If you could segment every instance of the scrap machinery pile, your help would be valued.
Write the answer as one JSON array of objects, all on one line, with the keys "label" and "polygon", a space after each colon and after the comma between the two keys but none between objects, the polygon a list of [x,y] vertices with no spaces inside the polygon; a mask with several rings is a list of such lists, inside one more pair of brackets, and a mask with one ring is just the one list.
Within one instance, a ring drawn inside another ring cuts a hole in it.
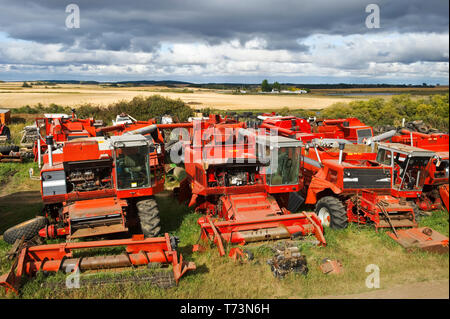
[{"label": "scrap machinery pile", "polygon": [[[80,271],[164,263],[172,264],[175,282],[187,271],[195,269],[195,265],[184,261],[177,253],[178,238],[161,233],[159,210],[154,196],[164,190],[166,169],[171,160],[167,156],[177,152],[181,159],[177,169],[181,184],[173,191],[179,200],[203,215],[198,220],[202,239],[214,243],[223,257],[228,246],[271,240],[312,238],[313,244],[326,245],[322,227],[345,228],[349,222],[393,229],[392,238],[406,247],[419,246],[432,251],[448,251],[448,239],[428,228],[418,230],[416,220],[419,210],[430,210],[444,206],[448,209],[449,186],[448,134],[423,133],[400,129],[374,136],[374,129],[355,118],[318,120],[268,114],[259,117],[259,122],[240,122],[237,117],[222,117],[218,115],[198,116],[185,123],[174,123],[166,118],[160,125],[154,118],[144,122],[122,113],[110,127],[94,119],[78,119],[74,111],[71,116],[60,114],[48,115],[36,119],[36,125],[28,129],[23,143],[32,148],[35,160],[39,162],[42,200],[44,204],[43,215],[10,228],[3,235],[4,240],[13,245],[14,262],[9,272],[0,277],[0,284],[8,290],[18,291],[21,275],[33,275],[39,271],[55,272],[70,267]],[[275,275],[282,276],[291,269],[307,274],[306,258],[292,247],[269,262]],[[125,255],[74,257],[74,251],[125,246]],[[229,249],[229,256],[236,259],[245,254],[237,246]],[[38,237],[42,241],[59,238],[59,244],[32,245]],[[298,212],[303,204],[315,205],[315,212]],[[188,138],[175,129],[186,129]],[[112,234],[122,239],[104,239]],[[202,245],[194,245],[194,250],[202,250]]]},{"label": "scrap machinery pile", "polygon": [[[292,213],[286,208],[289,204],[289,194],[299,190],[299,178],[300,143],[296,140],[275,136],[268,136],[249,131],[244,123],[211,115],[209,119],[198,122],[194,127],[194,134],[192,140],[183,142],[184,164],[187,176],[180,184],[179,194],[182,200],[186,201],[199,212],[207,214],[198,220],[203,239],[212,241],[217,245],[221,256],[225,255],[224,242],[240,244],[256,241],[285,238],[314,234],[321,245],[325,245],[321,224],[315,213]],[[261,155],[258,151],[264,153],[264,159]]]},{"label": "scrap machinery pile", "polygon": [[[161,229],[158,206],[153,196],[164,189],[164,144],[158,128],[153,124],[130,130],[110,137],[98,131],[94,120],[80,120],[73,117],[70,119],[53,118],[50,122],[48,118],[37,120],[41,135],[46,134],[45,142],[39,145],[38,152],[43,164],[40,174],[42,199],[44,204],[44,215],[15,226],[7,230],[3,235],[6,242],[13,244],[22,241],[31,241],[37,236],[44,238],[65,238],[67,243],[52,245],[44,245],[21,248],[17,255],[18,257],[9,274],[1,277],[0,284],[6,287],[17,291],[21,274],[33,275],[37,270],[52,271],[61,270],[72,256],[72,250],[106,247],[125,246],[128,254],[127,262],[120,256],[105,258],[78,259],[72,261],[81,268],[90,269],[91,265],[102,268],[114,268],[118,265],[143,265],[151,262],[172,263],[176,281],[185,271],[196,268],[192,263],[183,263],[181,255],[177,260],[175,238],[158,237]],[[122,239],[115,241],[100,240],[87,243],[73,243],[74,239],[97,238],[119,233],[125,237],[131,234],[142,234],[146,239]]]},{"label": "scrap machinery pile", "polygon": [[[377,136],[373,136],[373,129],[356,119],[324,120],[320,121],[289,117],[263,117],[261,127],[270,130],[274,130],[276,134],[295,138],[303,142],[305,146],[302,150],[302,160],[300,166],[300,193],[305,203],[316,205],[316,212],[324,226],[335,228],[345,228],[348,222],[372,223],[377,227],[416,227],[415,218],[420,208],[424,208],[424,186],[437,180],[431,173],[438,157],[435,149],[423,147],[423,145],[408,145],[400,140],[397,131],[390,132]],[[446,166],[444,162],[440,168],[441,175]]]}]

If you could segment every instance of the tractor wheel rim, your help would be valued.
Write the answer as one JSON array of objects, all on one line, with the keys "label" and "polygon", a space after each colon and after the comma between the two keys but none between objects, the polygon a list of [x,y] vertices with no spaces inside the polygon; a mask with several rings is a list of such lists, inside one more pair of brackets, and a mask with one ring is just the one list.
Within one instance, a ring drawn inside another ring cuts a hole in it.
[{"label": "tractor wheel rim", "polygon": [[327,208],[325,207],[323,207],[319,210],[318,215],[318,216],[323,226],[329,227],[330,225],[330,214]]}]

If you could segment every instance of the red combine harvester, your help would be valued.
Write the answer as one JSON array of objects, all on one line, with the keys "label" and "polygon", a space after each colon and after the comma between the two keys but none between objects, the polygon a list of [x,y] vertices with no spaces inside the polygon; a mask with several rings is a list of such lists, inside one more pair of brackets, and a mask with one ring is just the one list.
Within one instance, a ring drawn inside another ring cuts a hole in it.
[{"label": "red combine harvester", "polygon": [[428,134],[417,132],[413,132],[403,128],[399,133],[391,138],[391,141],[395,143],[400,143],[436,152],[436,156],[433,159],[428,171],[428,175],[425,180],[424,185],[425,183],[423,194],[417,201],[419,208],[426,211],[436,209],[443,206],[440,204],[443,203],[448,212],[449,208],[449,150],[449,134],[436,133]]},{"label": "red combine harvester", "polygon": [[47,146],[45,137],[49,136],[53,136],[53,142],[57,144],[74,139],[101,136],[96,130],[96,129],[104,125],[102,121],[94,120],[93,118],[85,119],[76,118],[75,109],[70,117],[64,114],[48,114],[44,117],[40,118],[36,118],[36,122],[38,137],[33,146],[33,152],[35,157],[35,161],[39,161],[41,157],[47,150],[48,146]]},{"label": "red combine harvester", "polygon": [[[157,128],[154,124],[135,131],[130,131],[120,136],[80,138],[65,142],[56,147],[51,137],[47,138],[46,143],[48,150],[43,159],[44,164],[41,173],[41,191],[44,204],[45,217],[39,217],[8,229],[3,235],[5,241],[14,245],[17,257],[9,273],[0,277],[0,285],[17,292],[22,274],[32,275],[39,271],[55,272],[71,266],[79,271],[145,265],[151,263],[172,263],[175,282],[187,271],[195,269],[195,264],[183,262],[182,255],[178,259],[176,249],[178,239],[174,237],[144,238],[157,236],[160,231],[159,211],[153,195],[163,190],[164,184],[163,163],[159,161],[159,156],[156,143],[151,137],[139,134],[152,134]],[[27,241],[33,239],[37,234],[46,238],[65,237],[69,241],[79,238],[94,237],[127,232],[139,225],[141,234],[129,239],[90,241],[34,246],[30,246]],[[126,254],[109,256],[95,257],[73,258],[73,251],[122,246],[126,248]]]},{"label": "red combine harvester", "polygon": [[[51,137],[47,139],[48,152],[43,156],[44,164],[41,171],[41,188],[45,217],[40,217],[9,229],[4,234],[4,240],[11,244],[25,235],[27,241],[38,233],[41,237],[52,238],[62,236],[71,239],[127,232],[130,227],[135,227],[138,220],[145,237],[153,237],[159,234],[159,211],[153,195],[164,190],[164,166],[158,151],[164,145],[159,145],[149,136],[143,136],[136,131],[131,131],[119,136],[83,138],[65,142],[56,148]],[[139,130],[140,133],[151,133],[158,129],[154,124]]]},{"label": "red combine harvester", "polygon": [[433,152],[401,144],[389,143],[379,143],[375,160],[368,159],[367,152],[344,152],[346,144],[341,144],[339,150],[327,149],[317,146],[313,146],[304,154],[303,163],[301,170],[302,182],[306,204],[316,204],[316,212],[323,223],[334,228],[345,228],[348,221],[360,223],[373,222],[376,228],[383,227],[416,227],[415,216],[417,209],[413,202],[405,199],[415,200],[421,195],[430,159],[434,156]]},{"label": "red combine harvester", "polygon": [[365,140],[369,138],[373,137],[373,128],[362,123],[359,119],[355,118],[348,118],[344,119],[326,119],[319,121],[315,121],[317,133],[321,133],[325,135],[325,138],[339,139],[343,139],[349,141],[353,143],[361,144]]},{"label": "red combine harvester", "polygon": [[[306,204],[316,205],[316,213],[321,220],[323,225],[335,228],[345,228],[349,221],[363,223],[370,221],[374,223],[376,228],[381,227],[415,227],[415,205],[405,202],[407,198],[414,200],[421,196],[426,172],[430,158],[434,156],[432,152],[400,144],[378,144],[378,154],[366,145],[354,145],[350,142],[360,142],[373,138],[372,129],[355,119],[346,119],[353,124],[344,124],[345,120],[324,120],[325,126],[335,126],[336,129],[327,128],[329,135],[325,135],[325,130],[319,133],[313,133],[308,128],[308,123],[304,120],[296,118],[284,119],[276,118],[268,119],[262,123],[261,128],[276,130],[277,134],[284,136],[292,136],[306,144],[300,165],[300,193]],[[396,159],[393,163],[382,161],[382,152]],[[344,134],[332,135],[340,132]]]},{"label": "red combine harvester", "polygon": [[203,239],[214,241],[218,247],[221,257],[226,253],[222,241],[237,244],[242,244],[256,241],[287,238],[311,234],[315,235],[320,244],[325,245],[321,224],[314,213],[299,213],[293,214],[285,208],[288,203],[287,194],[299,191],[298,173],[300,156],[300,142],[283,137],[259,135],[246,129],[245,124],[211,115],[209,121],[195,122],[193,139],[184,143],[184,161],[187,177],[180,183],[179,194],[180,200],[187,200],[190,207],[195,207],[197,212],[207,213],[199,219]]},{"label": "red combine harvester", "polygon": [[278,129],[280,135],[292,137],[304,142],[309,142],[313,139],[324,139],[345,140],[352,143],[360,143],[369,138],[373,137],[373,129],[355,118],[339,119],[330,119],[318,120],[310,118],[311,119],[305,119],[292,116],[284,116],[266,117],[264,116],[259,118],[264,120],[259,127],[269,129]]}]

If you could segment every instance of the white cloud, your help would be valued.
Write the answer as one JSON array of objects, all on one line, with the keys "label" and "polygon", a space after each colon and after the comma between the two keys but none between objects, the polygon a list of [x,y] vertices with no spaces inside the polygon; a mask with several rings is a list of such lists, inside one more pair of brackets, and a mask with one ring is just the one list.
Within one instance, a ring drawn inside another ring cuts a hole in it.
[{"label": "white cloud", "polygon": [[255,37],[243,43],[235,39],[214,44],[202,43],[179,43],[165,42],[154,52],[115,51],[109,50],[90,50],[82,47],[77,43],[69,47],[59,44],[48,44],[4,38],[0,40],[0,78],[6,78],[9,72],[22,72],[26,74],[69,74],[69,77],[79,76],[134,76],[150,79],[155,76],[183,76],[195,81],[195,77],[210,76],[259,76],[324,77],[335,78],[342,77],[384,79],[422,79],[424,76],[441,79],[441,83],[448,82],[448,69],[449,45],[448,34],[426,33],[378,33],[367,35],[354,34],[345,36],[316,34],[300,42],[309,47],[309,51],[292,51],[284,49],[269,49],[265,39]]}]

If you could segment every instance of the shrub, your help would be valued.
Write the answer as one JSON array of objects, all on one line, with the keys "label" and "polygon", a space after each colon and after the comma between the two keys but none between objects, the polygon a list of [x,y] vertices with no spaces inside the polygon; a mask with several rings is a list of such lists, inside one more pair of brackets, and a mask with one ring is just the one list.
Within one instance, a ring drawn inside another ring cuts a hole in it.
[{"label": "shrub", "polygon": [[[115,119],[116,115],[124,112],[139,120],[146,120],[167,114],[173,116],[175,120],[182,121],[186,121],[193,113],[192,109],[185,103],[179,99],[176,100],[156,95],[145,97],[139,96],[134,98],[130,101],[122,101],[103,107],[90,104],[84,104],[77,108],[77,115],[81,118],[87,118],[91,117],[108,122]],[[18,108],[12,109],[13,113],[41,114],[46,113],[62,113],[71,114],[71,107],[66,107],[55,104],[50,104],[47,108],[40,104],[36,106],[32,107],[28,105]]]},{"label": "shrub", "polygon": [[449,131],[449,94],[445,95],[432,95],[424,98],[412,99],[410,95],[405,95],[393,96],[390,100],[385,100],[381,98],[375,98],[364,101],[353,101],[349,103],[337,103],[326,109],[321,112],[321,116],[325,118],[339,118],[356,117],[368,125],[374,126],[387,125],[400,125],[404,117],[406,121],[422,120],[426,123],[442,131]]}]

